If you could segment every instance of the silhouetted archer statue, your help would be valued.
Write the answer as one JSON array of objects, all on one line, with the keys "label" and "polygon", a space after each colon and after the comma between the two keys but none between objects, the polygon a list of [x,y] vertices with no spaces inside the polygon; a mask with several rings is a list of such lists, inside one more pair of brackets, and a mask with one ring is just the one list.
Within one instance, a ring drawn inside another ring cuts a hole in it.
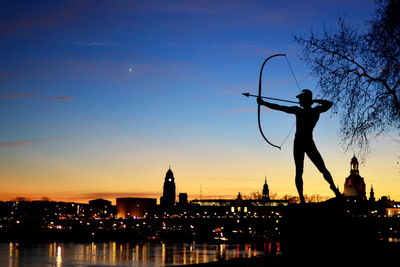
[{"label": "silhouetted archer statue", "polygon": [[[331,175],[326,166],[313,140],[313,130],[319,118],[320,114],[329,110],[332,106],[332,102],[327,100],[317,99],[312,99],[312,93],[309,89],[304,89],[301,94],[297,95],[301,107],[293,106],[284,106],[263,101],[261,96],[257,96],[257,103],[272,109],[282,111],[296,116],[296,129],[293,152],[296,169],[295,183],[298,191],[301,203],[305,203],[303,192],[303,179],[302,177],[304,165],[304,155],[306,154],[322,174],[324,178],[329,184],[331,189],[338,198],[341,194],[337,188],[336,188]],[[313,108],[313,104],[319,104]]]}]

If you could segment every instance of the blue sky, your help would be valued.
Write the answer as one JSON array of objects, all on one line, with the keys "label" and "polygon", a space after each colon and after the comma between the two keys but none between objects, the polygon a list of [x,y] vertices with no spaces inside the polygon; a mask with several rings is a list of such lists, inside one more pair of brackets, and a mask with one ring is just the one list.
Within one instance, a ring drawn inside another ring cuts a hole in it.
[{"label": "blue sky", "polygon": [[[5,185],[0,193],[5,199],[21,195],[36,198],[42,195],[57,199],[85,199],[95,196],[140,195],[159,196],[165,172],[171,164],[180,187],[194,198],[201,187],[211,195],[231,196],[240,191],[247,193],[260,190],[265,175],[270,176],[278,194],[295,194],[291,154],[291,135],[281,153],[264,144],[257,130],[255,99],[242,98],[241,92],[257,93],[259,67],[265,58],[276,53],[286,53],[301,87],[314,89],[316,79],[310,76],[305,64],[299,60],[301,50],[293,40],[293,35],[307,35],[312,31],[335,28],[338,17],[343,17],[363,29],[374,10],[373,1],[346,1],[342,0],[316,1],[300,1],[4,1],[0,13],[0,107],[0,121],[2,128],[0,135],[0,180]],[[337,184],[343,184],[351,154],[344,155],[337,138],[338,126],[337,119],[326,113],[321,119],[316,135],[317,143],[329,155],[332,168],[338,173]],[[298,90],[284,58],[275,58],[266,66],[264,74],[264,90],[268,96],[293,99]],[[262,115],[266,134],[277,144],[283,140],[293,123],[293,117],[265,110]],[[389,140],[378,144],[376,158],[386,155],[391,163],[384,167],[392,188],[395,175],[390,167],[397,157]],[[310,172],[309,176],[315,177],[308,193],[330,194],[318,173]],[[371,159],[366,168],[375,166]]]}]

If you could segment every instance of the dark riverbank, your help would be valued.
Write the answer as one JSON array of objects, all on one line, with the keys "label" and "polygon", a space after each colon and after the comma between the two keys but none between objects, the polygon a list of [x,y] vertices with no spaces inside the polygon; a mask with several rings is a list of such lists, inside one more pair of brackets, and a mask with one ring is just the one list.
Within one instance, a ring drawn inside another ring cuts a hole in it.
[{"label": "dark riverbank", "polygon": [[[272,267],[285,266],[286,262],[283,256],[281,255],[276,255],[274,256],[262,257],[242,258],[238,258],[226,260],[217,261],[213,262],[197,264],[193,264],[183,265],[183,266],[209,267],[218,266],[242,267],[253,267],[270,266]],[[168,267],[175,267],[182,266],[182,265],[168,265]]]},{"label": "dark riverbank", "polygon": [[400,252],[400,242],[388,242],[388,238],[382,238],[390,234],[398,236],[397,227],[400,218],[378,218],[361,215],[356,217],[348,212],[349,207],[344,200],[336,199],[327,202],[302,205],[291,205],[285,208],[284,214],[281,226],[282,231],[280,253],[264,257],[245,259],[235,259],[202,264],[202,266],[301,266],[325,266],[329,265],[346,266],[376,265],[381,266],[398,265],[398,256]]},{"label": "dark riverbank", "polygon": [[[311,250],[300,257],[292,257],[284,254],[265,256],[267,257],[238,258],[198,264],[178,265],[168,265],[168,267],[176,267],[181,266],[212,267],[219,266],[223,267],[227,266],[234,267],[259,267],[266,266],[270,267],[291,266],[360,266],[364,265],[369,266],[398,266],[398,256],[400,252],[400,243],[379,242],[374,251],[366,251],[359,255],[357,247],[347,253],[339,255],[340,254],[334,254],[326,255],[316,254]],[[323,247],[325,244],[319,244]]]}]

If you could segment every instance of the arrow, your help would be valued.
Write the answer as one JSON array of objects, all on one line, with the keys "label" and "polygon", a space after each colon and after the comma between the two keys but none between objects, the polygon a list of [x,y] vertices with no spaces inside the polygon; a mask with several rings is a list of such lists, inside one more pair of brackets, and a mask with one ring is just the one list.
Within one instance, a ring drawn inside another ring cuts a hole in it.
[{"label": "arrow", "polygon": [[[288,100],[281,99],[268,97],[262,96],[261,98],[272,100],[280,101],[285,102],[297,104],[299,104],[299,102],[292,101]],[[247,97],[257,97],[259,96],[248,93],[243,93],[241,94]]]}]

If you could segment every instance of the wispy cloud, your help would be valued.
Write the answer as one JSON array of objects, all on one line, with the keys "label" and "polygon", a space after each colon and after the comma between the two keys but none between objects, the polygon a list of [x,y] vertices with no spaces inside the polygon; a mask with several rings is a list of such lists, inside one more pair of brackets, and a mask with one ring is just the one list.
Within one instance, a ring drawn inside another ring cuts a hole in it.
[{"label": "wispy cloud", "polygon": [[30,140],[22,140],[22,141],[6,142],[0,142],[0,147],[16,147],[28,145],[32,144],[32,141]]},{"label": "wispy cloud", "polygon": [[134,192],[136,193],[130,192],[103,192],[83,193],[73,193],[70,195],[72,199],[73,198],[87,199],[104,198],[111,199],[127,197],[159,197],[161,193],[162,192],[159,191],[155,192]]},{"label": "wispy cloud", "polygon": [[73,98],[75,97],[67,96],[47,96],[31,94],[20,93],[18,94],[11,94],[0,96],[0,99],[13,99],[32,98],[39,98],[57,101],[67,101],[75,99]]},{"label": "wispy cloud", "polygon": [[41,98],[45,98],[50,100],[63,101],[73,100],[74,98],[75,97],[65,96],[40,96]]},{"label": "wispy cloud", "polygon": [[239,108],[235,109],[232,109],[227,111],[227,113],[238,113],[253,112],[257,111],[257,108]]},{"label": "wispy cloud", "polygon": [[25,94],[22,93],[18,94],[11,94],[0,96],[0,99],[15,99],[24,98],[33,97],[33,95],[31,94]]},{"label": "wispy cloud", "polygon": [[60,137],[56,138],[42,138],[23,140],[7,142],[0,142],[0,147],[19,147],[33,144],[34,143],[47,142],[62,141],[73,140],[74,138],[63,137]]},{"label": "wispy cloud", "polygon": [[101,198],[106,199],[112,201],[115,205],[116,198],[125,198],[129,197],[146,198],[154,198],[158,199],[162,195],[161,191],[138,192],[133,193],[131,192],[115,192],[109,191],[111,192],[61,192],[57,194],[57,198],[63,201],[80,202],[87,202],[90,200]]},{"label": "wispy cloud", "polygon": [[187,132],[191,129],[184,128],[153,128],[149,129],[145,129],[145,131],[150,132],[156,132],[173,133],[183,132]]},{"label": "wispy cloud", "polygon": [[26,14],[13,16],[13,18],[0,23],[0,31],[3,34],[24,34],[29,33],[34,35],[37,30],[48,29],[55,29],[59,30],[72,25],[79,23],[80,19],[87,17],[85,15],[89,12],[93,12],[93,10],[89,10],[95,6],[99,6],[93,1],[68,1],[63,4],[57,3],[51,4],[47,10],[43,8],[39,7],[40,11],[45,10],[45,12],[36,12],[39,10],[35,9],[26,17]]},{"label": "wispy cloud", "polygon": [[260,45],[250,44],[212,44],[208,45],[199,45],[200,47],[213,48],[255,48],[260,47]]},{"label": "wispy cloud", "polygon": [[104,47],[115,46],[119,46],[119,44],[114,42],[108,41],[91,41],[87,42],[81,41],[68,42],[64,41],[61,43],[65,45],[76,46],[94,47]]}]

